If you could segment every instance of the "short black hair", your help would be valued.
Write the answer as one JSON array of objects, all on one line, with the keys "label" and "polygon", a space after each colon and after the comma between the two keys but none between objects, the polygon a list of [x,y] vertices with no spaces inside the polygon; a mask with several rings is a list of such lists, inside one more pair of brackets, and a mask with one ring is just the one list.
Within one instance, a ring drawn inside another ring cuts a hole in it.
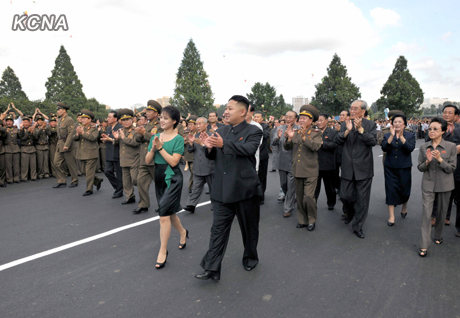
[{"label": "short black hair", "polygon": [[327,121],[329,117],[329,115],[325,113],[321,113],[317,116],[319,117],[321,116],[324,117]]},{"label": "short black hair", "polygon": [[240,95],[233,95],[229,100],[229,101],[232,100],[238,103],[240,103],[244,105],[247,111],[248,109],[250,104],[249,100],[245,97]]},{"label": "short black hair", "polygon": [[288,110],[286,113],[286,114],[290,112],[293,112],[295,115],[296,120],[298,117],[297,111],[296,113],[294,110]]},{"label": "short black hair", "polygon": [[139,116],[139,119],[143,117],[145,118],[143,119],[147,119],[146,115],[142,114],[144,115]]},{"label": "short black hair", "polygon": [[350,111],[348,110],[342,110],[345,111],[347,114],[347,116],[350,116]]},{"label": "short black hair", "polygon": [[448,104],[447,104],[444,106],[442,111],[444,112],[445,108],[450,107],[454,108],[455,110],[455,115],[459,115],[460,111],[459,111],[458,107],[450,103]]},{"label": "short black hair", "polygon": [[394,119],[399,117],[403,119],[405,126],[407,126],[407,119],[405,115],[401,114],[397,114],[393,115],[391,119],[390,120],[392,125],[394,121]]},{"label": "short black hair", "polygon": [[447,131],[447,121],[442,118],[435,117],[431,119],[431,121],[430,126],[432,122],[436,122],[441,124],[441,128],[443,132]]},{"label": "short black hair", "polygon": [[280,119],[279,121],[280,123],[283,122],[285,123],[285,119]]},{"label": "short black hair", "polygon": [[255,112],[256,109],[255,104],[254,106],[251,102],[248,109],[249,112]]},{"label": "short black hair", "polygon": [[209,112],[208,116],[213,113],[217,116],[215,117],[218,117],[218,113],[216,111],[212,111],[210,112]]},{"label": "short black hair", "polygon": [[113,114],[114,119],[115,118],[118,118],[117,113],[117,111],[113,110],[108,113],[111,114],[109,113]]},{"label": "short black hair", "polygon": [[[259,114],[263,117],[263,113],[260,111],[256,111],[254,114],[254,115]],[[252,106],[252,105],[251,104],[251,106]]]},{"label": "short black hair", "polygon": [[174,124],[173,128],[175,129],[181,120],[181,116],[179,111],[176,107],[172,106],[167,106],[163,108],[162,109],[162,113],[166,112],[169,116],[171,119],[176,121]]},{"label": "short black hair", "polygon": [[218,117],[218,122],[222,122],[223,119],[220,117]]}]

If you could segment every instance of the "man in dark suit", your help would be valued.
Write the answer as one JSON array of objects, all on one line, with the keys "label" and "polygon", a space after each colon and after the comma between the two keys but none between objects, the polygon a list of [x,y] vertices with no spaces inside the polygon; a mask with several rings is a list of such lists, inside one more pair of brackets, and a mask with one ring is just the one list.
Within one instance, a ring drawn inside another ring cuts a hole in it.
[{"label": "man in dark suit", "polygon": [[260,204],[263,205],[264,203],[264,194],[266,189],[267,181],[268,164],[269,160],[268,146],[267,143],[270,136],[270,130],[269,125],[263,122],[263,114],[259,111],[255,111],[253,120],[261,125],[263,130],[263,137],[262,142],[259,148],[259,162],[258,175],[261,185],[263,194],[261,200]]},{"label": "man in dark suit", "polygon": [[335,136],[339,133],[334,129],[327,127],[328,123],[328,114],[320,114],[317,123],[318,128],[322,131],[322,145],[318,152],[319,172],[315,193],[315,199],[318,200],[321,188],[321,180],[323,180],[325,190],[327,198],[327,205],[329,210],[333,210],[336,203],[336,194],[334,185],[336,169],[336,156],[335,152],[338,145],[334,142]]},{"label": "man in dark suit", "polygon": [[215,169],[211,191],[211,197],[214,213],[209,248],[200,265],[206,272],[195,277],[199,279],[207,279],[220,280],[221,262],[222,262],[228,241],[233,220],[237,216],[241,230],[244,245],[243,266],[248,271],[254,269],[258,263],[257,247],[259,231],[258,227],[260,215],[260,201],[261,189],[256,170],[256,162],[255,153],[259,147],[263,132],[258,127],[249,124],[245,121],[249,105],[248,99],[237,94],[229,99],[224,115],[230,125],[219,128],[219,131],[212,136],[201,134],[200,138],[206,147],[205,152],[207,158],[215,161]]},{"label": "man in dark suit", "polygon": [[208,121],[207,130],[213,133],[219,129],[221,127],[226,126],[222,123],[219,123],[218,120],[218,116],[217,112],[213,111],[211,111],[208,116]]},{"label": "man in dark suit", "polygon": [[377,141],[377,134],[375,122],[364,119],[363,117],[367,109],[367,103],[362,100],[357,100],[350,105],[350,117],[352,118],[341,125],[341,129],[335,140],[338,145],[343,145],[342,170],[340,196],[343,203],[343,211],[348,217],[345,221],[346,225],[353,220],[352,227],[355,234],[360,238],[364,239],[365,236],[362,229],[368,213],[372,180],[374,173],[372,147],[376,145]]},{"label": "man in dark suit", "polygon": [[123,196],[123,192],[122,171],[120,164],[119,157],[119,144],[114,144],[114,139],[113,132],[118,130],[122,128],[122,125],[118,123],[117,111],[111,111],[108,115],[107,119],[108,125],[107,129],[105,133],[101,135],[101,140],[105,142],[106,148],[106,160],[104,173],[111,184],[115,191],[112,196],[113,199],[118,198]]}]

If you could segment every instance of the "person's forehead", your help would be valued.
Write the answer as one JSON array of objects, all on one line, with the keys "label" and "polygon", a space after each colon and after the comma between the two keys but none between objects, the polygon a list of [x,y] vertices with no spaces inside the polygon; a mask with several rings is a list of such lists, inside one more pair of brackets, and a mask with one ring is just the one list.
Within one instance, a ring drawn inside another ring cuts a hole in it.
[{"label": "person's forehead", "polygon": [[455,113],[455,108],[451,107],[446,107],[443,112],[446,113]]}]

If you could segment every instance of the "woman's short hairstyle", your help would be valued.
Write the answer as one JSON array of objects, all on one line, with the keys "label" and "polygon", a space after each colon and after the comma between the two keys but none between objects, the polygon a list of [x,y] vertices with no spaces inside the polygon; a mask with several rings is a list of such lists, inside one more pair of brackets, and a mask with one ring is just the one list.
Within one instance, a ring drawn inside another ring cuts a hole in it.
[{"label": "woman's short hairstyle", "polygon": [[403,119],[405,126],[407,126],[407,119],[405,115],[401,114],[397,114],[393,116],[392,116],[391,120],[391,124],[393,124],[394,120],[394,119],[399,117]]},{"label": "woman's short hairstyle", "polygon": [[447,121],[441,118],[435,117],[433,118],[432,119],[430,124],[431,126],[431,123],[437,122],[437,123],[441,124],[441,128],[443,132],[447,131]]}]

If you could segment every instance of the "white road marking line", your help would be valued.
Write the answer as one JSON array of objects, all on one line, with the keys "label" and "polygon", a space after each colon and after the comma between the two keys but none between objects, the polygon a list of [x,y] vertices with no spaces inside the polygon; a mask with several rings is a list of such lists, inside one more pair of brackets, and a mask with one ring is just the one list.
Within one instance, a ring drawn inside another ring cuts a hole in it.
[{"label": "white road marking line", "polygon": [[[93,236],[77,241],[58,247],[36,254],[5,264],[0,266],[0,271],[2,271],[21,264],[40,258],[83,244],[105,237],[128,229],[158,220],[160,216],[156,216],[151,218],[134,223],[127,225]],[[203,206],[211,203],[211,201],[207,201],[197,205],[197,207]],[[176,213],[184,212],[186,210],[182,210]]]},{"label": "white road marking line", "polygon": [[379,155],[378,157],[383,157],[383,155]]}]

